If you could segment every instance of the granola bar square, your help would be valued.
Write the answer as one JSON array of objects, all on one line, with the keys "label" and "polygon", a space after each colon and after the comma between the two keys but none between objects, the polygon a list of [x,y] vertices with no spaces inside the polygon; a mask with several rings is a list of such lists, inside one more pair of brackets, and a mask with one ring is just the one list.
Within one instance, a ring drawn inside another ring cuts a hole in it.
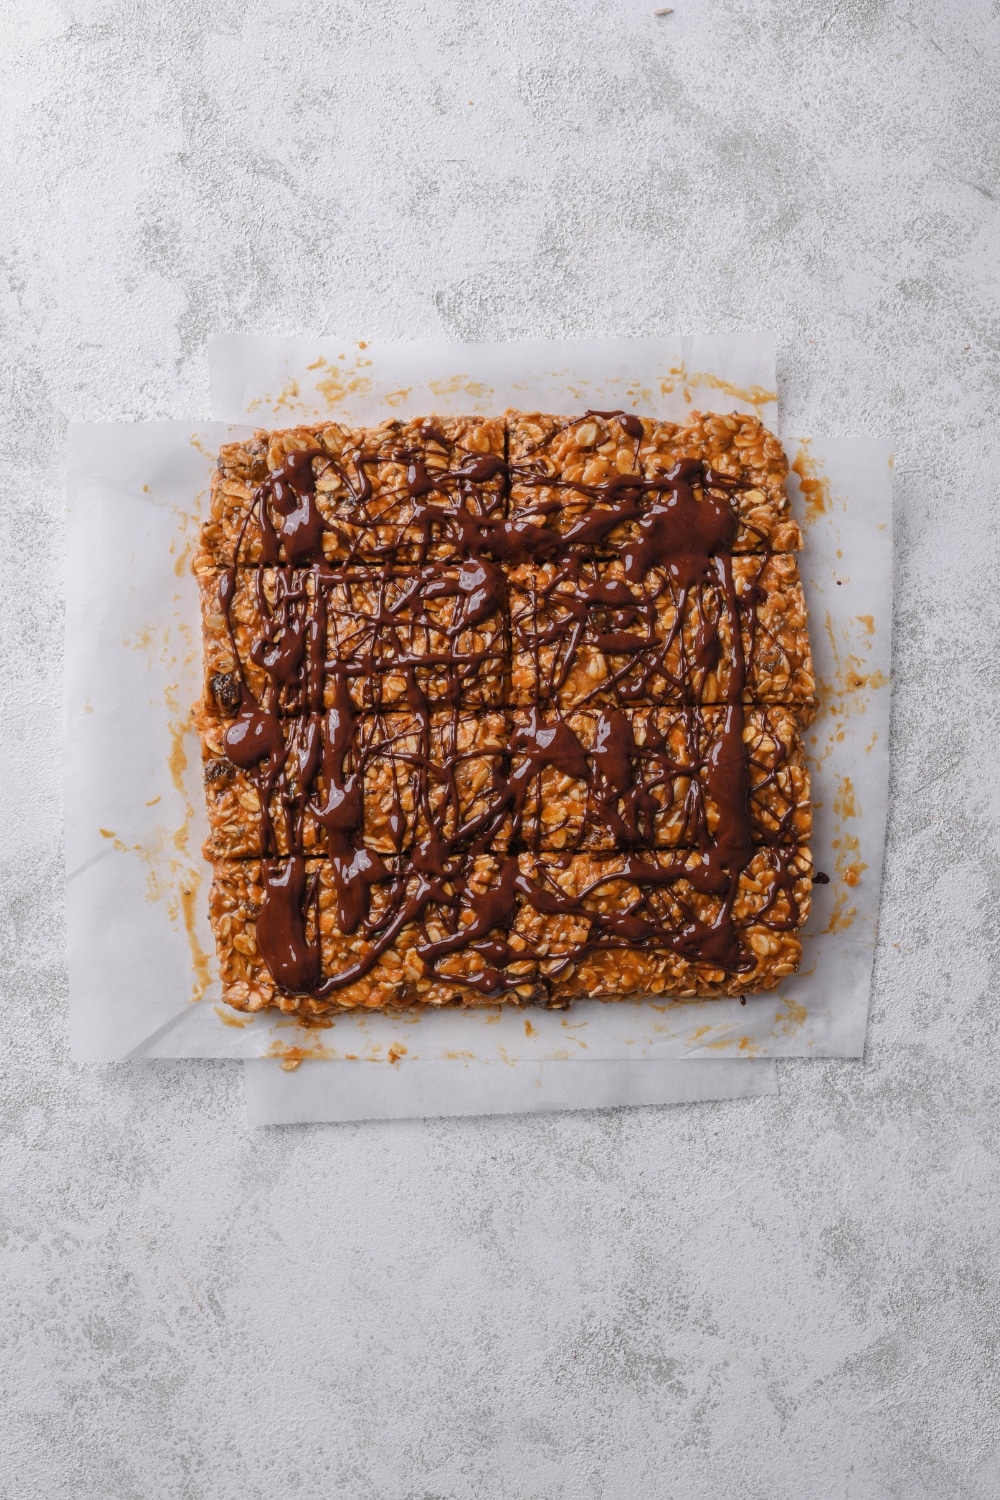
[{"label": "granola bar square", "polygon": [[333,706],[342,681],[358,709],[404,706],[415,693],[435,702],[481,707],[502,705],[505,691],[504,577],[492,563],[475,560],[456,565],[430,564],[408,570],[357,566],[349,569],[264,567],[204,573],[200,578],[205,649],[206,703],[222,714],[236,714],[244,686],[260,702],[283,714],[299,714]]},{"label": "granola bar square", "polygon": [[505,513],[505,430],[502,418],[443,417],[404,422],[390,419],[373,428],[353,428],[334,423],[257,433],[250,441],[223,446],[212,484],[209,518],[203,528],[199,564],[207,569],[302,561],[299,544],[310,528],[302,512],[314,509],[313,555],[334,564],[463,557],[463,526],[472,521],[498,519]]},{"label": "granola bar square", "polygon": [[509,583],[513,702],[524,706],[548,701],[565,708],[613,702],[621,706],[683,702],[714,704],[726,701],[736,672],[743,674],[742,700],[795,704],[803,723],[813,715],[815,687],[803,594],[794,555],[747,555],[717,563],[693,578],[664,565],[649,569],[640,577],[622,560],[572,558],[563,564],[523,565],[511,571]]},{"label": "granola bar square", "polygon": [[[801,549],[801,533],[792,516],[785,485],[789,465],[778,440],[753,416],[692,413],[685,424],[656,421],[625,412],[603,414],[591,412],[577,418],[515,413],[509,415],[510,516],[527,518],[571,541],[611,554],[638,535],[640,517],[670,493],[658,487],[683,459],[700,463],[696,494],[708,489],[732,508],[734,523],[733,552],[787,552]],[[630,486],[629,478],[640,480],[641,488]]]},{"label": "granola bar square", "polygon": [[728,709],[691,707],[514,711],[511,744],[514,751],[512,779],[524,789],[517,831],[528,849],[539,852],[694,847],[705,837],[715,838],[729,810],[719,799],[719,761],[732,751],[726,736],[739,736],[748,771],[738,794],[748,799],[750,837],[754,843],[807,843],[812,828],[809,779],[795,717],[783,707],[748,707],[733,724]]},{"label": "granola bar square", "polygon": [[439,709],[421,717],[408,712],[363,713],[347,726],[340,712],[281,719],[281,776],[276,775],[276,763],[264,759],[241,768],[228,757],[225,731],[235,721],[199,714],[210,835],[205,847],[206,858],[227,860],[263,856],[272,844],[276,854],[326,855],[332,833],[359,833],[366,847],[386,856],[410,855],[417,846],[438,840],[495,851],[506,849],[510,834],[508,803],[497,788],[502,787],[510,720],[503,713]]}]

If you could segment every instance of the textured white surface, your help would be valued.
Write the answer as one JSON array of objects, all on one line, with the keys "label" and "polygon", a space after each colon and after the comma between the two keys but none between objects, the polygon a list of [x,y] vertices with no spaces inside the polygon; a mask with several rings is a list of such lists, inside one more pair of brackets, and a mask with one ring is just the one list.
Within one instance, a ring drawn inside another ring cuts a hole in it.
[{"label": "textured white surface", "polygon": [[[713,1500],[717,1496],[989,1500],[999,1489],[997,1374],[997,771],[996,309],[998,16],[988,3],[891,0],[680,0],[662,21],[644,4],[288,3],[37,3],[2,7],[2,503],[4,1080],[0,1096],[4,1295],[0,1312],[3,1500],[272,1500],[278,1496],[387,1500]],[[867,1061],[782,1063],[780,1099],[558,1117],[248,1131],[237,1065],[74,1066],[67,1062],[58,768],[62,435],[63,421],[208,415],[204,339],[213,331],[305,332],[331,326],[371,338],[484,338],[769,327],[777,334],[787,431],[894,433],[898,458],[894,785],[879,958]]]}]

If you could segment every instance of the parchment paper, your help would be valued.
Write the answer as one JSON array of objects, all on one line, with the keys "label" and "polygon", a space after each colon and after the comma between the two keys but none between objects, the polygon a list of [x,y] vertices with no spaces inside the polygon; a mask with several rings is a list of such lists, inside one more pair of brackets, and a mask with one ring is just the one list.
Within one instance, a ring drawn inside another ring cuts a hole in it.
[{"label": "parchment paper", "polygon": [[[801,973],[773,996],[749,1000],[665,1005],[658,1016],[648,1001],[629,1007],[575,1006],[570,1020],[548,1017],[532,1038],[518,1036],[516,1016],[500,1018],[507,1056],[578,1056],[581,1043],[606,1055],[862,1055],[875,941],[887,801],[892,593],[891,443],[882,439],[785,440],[795,467],[789,488],[807,539],[800,565],[807,594],[822,710],[805,738],[813,756],[816,869],[830,874],[830,886],[816,886]],[[357,421],[437,410],[499,412],[509,405],[563,411],[620,406],[676,419],[692,408],[756,411],[767,424],[778,427],[773,340],[764,335],[622,340],[540,340],[508,345],[407,344],[363,347],[329,338],[226,337],[209,343],[213,413],[266,425],[333,418]],[[387,1047],[410,1041],[402,1030],[390,1036],[379,1024],[377,1041]]]},{"label": "parchment paper", "polygon": [[[206,832],[198,747],[186,711],[201,688],[200,639],[189,559],[218,444],[246,430],[217,424],[160,424],[72,427],[69,448],[64,774],[72,1047],[77,1059],[244,1056],[286,1045],[280,1021],[262,1028],[220,1005],[205,898],[208,872],[198,853]],[[399,1066],[369,1064],[344,1083],[338,1066],[297,1094],[296,1118],[370,1118],[476,1107],[481,1111],[595,1106],[602,1102],[671,1102],[680,1099],[742,1097],[776,1090],[773,1068],[722,1060],[707,1071],[670,1058],[641,1083],[614,1064],[597,1063],[573,1081],[534,1065],[528,1075],[497,1066],[476,1082],[479,1063],[438,1061],[430,1078],[419,1063],[401,1088]],[[274,1063],[265,1067],[278,1119],[286,1118],[293,1078]],[[255,1117],[267,1117],[258,1075],[249,1082]],[[452,1105],[442,1096],[443,1075],[455,1075]]]},{"label": "parchment paper", "polygon": [[257,1125],[492,1114],[527,1114],[627,1105],[674,1104],[778,1094],[776,1063],[772,1060],[645,1059],[640,1061],[606,1061],[522,1062],[514,1066],[498,1063],[412,1062],[377,1068],[377,1095],[372,1086],[373,1065],[336,1061],[305,1061],[293,1072],[285,1072],[276,1060],[253,1061],[245,1063],[248,1121]]},{"label": "parchment paper", "polygon": [[[814,443],[813,460],[829,479],[829,500],[815,494],[806,561],[820,674],[830,695],[812,737],[818,756],[819,866],[862,881],[818,890],[818,930],[811,938],[807,970],[785,994],[736,1003],[581,1005],[568,1014],[503,1015],[493,1011],[400,1018],[343,1016],[328,1032],[307,1031],[285,1017],[242,1017],[219,1004],[204,900],[209,870],[197,856],[205,829],[197,746],[184,721],[200,682],[197,606],[186,558],[224,426],[176,424],[75,428],[70,437],[66,706],[66,821],[73,1048],[81,1060],[138,1056],[316,1056],[423,1060],[702,1057],[860,1053],[863,1043],[884,820],[891,551],[887,444]],[[853,801],[838,794],[838,775],[853,777]],[[600,401],[626,404],[605,384]]]},{"label": "parchment paper", "polygon": [[323,338],[291,338],[230,335],[211,339],[209,349],[213,417],[265,426],[342,417],[361,424],[431,412],[501,414],[507,407],[558,412],[620,407],[668,418],[680,418],[690,409],[755,412],[773,428],[777,406],[774,342],[768,335],[723,335],[633,339],[535,340],[506,344],[459,344],[427,341],[374,345]]}]

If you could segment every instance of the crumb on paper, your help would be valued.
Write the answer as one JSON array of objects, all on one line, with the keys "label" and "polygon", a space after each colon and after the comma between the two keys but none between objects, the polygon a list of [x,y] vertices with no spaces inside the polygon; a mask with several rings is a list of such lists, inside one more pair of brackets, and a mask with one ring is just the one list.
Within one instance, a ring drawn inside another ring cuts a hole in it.
[{"label": "crumb on paper", "polygon": [[406,1055],[408,1051],[407,1047],[400,1043],[394,1043],[389,1048],[387,1054],[387,1059],[390,1064],[397,1066],[402,1057]]},{"label": "crumb on paper", "polygon": [[323,1047],[309,1048],[287,1045],[279,1041],[274,1041],[269,1045],[265,1057],[280,1060],[282,1067],[287,1071],[293,1071],[303,1060],[327,1060],[336,1055],[331,1050]]},{"label": "crumb on paper", "polygon": [[532,1024],[530,1020],[526,1018],[524,1022],[524,1028],[525,1036],[529,1038],[535,1037],[538,1034],[536,1029]]},{"label": "crumb on paper", "polygon": [[837,851],[835,863],[838,880],[835,888],[834,903],[827,925],[823,930],[827,934],[839,933],[849,930],[858,914],[856,906],[848,905],[851,891],[858,886],[868,865],[860,859],[860,843],[855,835],[841,831],[840,836],[832,840],[832,848]]}]

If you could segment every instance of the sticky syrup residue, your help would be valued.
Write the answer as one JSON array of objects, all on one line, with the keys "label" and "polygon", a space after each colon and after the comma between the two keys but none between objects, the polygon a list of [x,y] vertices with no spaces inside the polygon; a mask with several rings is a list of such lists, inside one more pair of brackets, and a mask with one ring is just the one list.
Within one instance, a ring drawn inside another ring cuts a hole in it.
[{"label": "sticky syrup residue", "polygon": [[790,1034],[803,1025],[809,1016],[807,1007],[796,1001],[790,995],[780,994],[779,998],[782,1008],[775,1012],[775,1023],[785,1035]]},{"label": "sticky syrup residue", "polygon": [[685,393],[689,404],[691,399],[690,388],[703,387],[718,390],[736,400],[742,401],[757,408],[758,412],[763,408],[777,401],[777,392],[768,390],[760,386],[742,387],[705,372],[697,372],[687,376],[685,382],[687,388]]},{"label": "sticky syrup residue", "polygon": [[[818,682],[824,717],[830,727],[825,749],[816,756],[821,762],[828,757],[836,744],[844,740],[846,720],[867,712],[872,693],[890,686],[890,679],[881,669],[869,667],[864,657],[872,648],[875,632],[875,622],[872,616],[852,616],[835,624],[832,614],[827,610],[823,624],[833,660],[833,677],[821,677]],[[868,746],[869,751],[878,737],[875,732]],[[811,742],[818,743],[815,734]]]},{"label": "sticky syrup residue", "polygon": [[460,394],[467,395],[474,403],[488,400],[493,394],[493,388],[476,381],[463,374],[458,374],[447,378],[429,381],[429,386],[436,396],[445,397]]},{"label": "sticky syrup residue", "polygon": [[838,789],[833,804],[834,810],[838,817],[845,818],[859,816],[860,811],[851,777],[846,776],[838,777]]},{"label": "sticky syrup residue", "polygon": [[828,512],[832,505],[832,499],[829,479],[822,474],[811,452],[810,440],[804,439],[800,444],[799,450],[792,464],[792,471],[798,476],[805,514],[805,522],[807,526],[820,515]]},{"label": "sticky syrup residue", "polygon": [[251,1023],[251,1017],[246,1015],[239,1016],[218,1005],[214,1005],[214,1011],[224,1025],[238,1029],[242,1029]]},{"label": "sticky syrup residue", "polygon": [[194,973],[194,982],[190,997],[192,1001],[201,1000],[211,984],[210,956],[202,946],[197,929],[197,896],[202,884],[202,872],[190,862],[190,828],[196,814],[183,781],[188,762],[184,738],[193,731],[190,710],[180,714],[177,698],[178,688],[171,684],[164,692],[168,708],[174,716],[168,725],[171,741],[168,765],[173,783],[184,804],[184,820],[173,836],[174,846],[185,862],[185,868],[175,871],[178,875],[179,908],[188,940]]},{"label": "sticky syrup residue", "polygon": [[285,1044],[278,1039],[270,1043],[265,1054],[266,1057],[279,1060],[284,1071],[294,1071],[304,1060],[329,1060],[337,1055],[332,1050],[318,1045],[314,1047],[306,1047]]},{"label": "sticky syrup residue", "polygon": [[298,401],[300,394],[299,382],[292,376],[286,383],[273,406],[274,411],[286,409],[290,410]]},{"label": "sticky syrup residue", "polygon": [[[735,1044],[736,1049],[742,1056],[756,1056],[761,1051],[759,1046],[750,1036],[743,1036]],[[706,1043],[708,1049],[716,1051],[732,1051],[734,1044],[731,1038],[726,1037],[715,1041]]]},{"label": "sticky syrup residue", "polygon": [[355,374],[348,373],[347,369],[340,369],[324,361],[328,373],[315,383],[315,389],[324,399],[328,407],[337,407],[352,396],[365,396],[371,393],[374,384],[370,377],[357,373],[359,367],[370,366],[372,362],[368,360],[355,359]]},{"label": "sticky syrup residue", "polygon": [[[164,690],[164,698],[170,717],[167,724],[170,741],[167,764],[174,787],[183,801],[184,817],[176,829],[157,824],[139,841],[130,845],[112,830],[99,828],[100,836],[113,842],[116,852],[135,854],[146,868],[146,899],[151,905],[165,900],[167,913],[173,924],[183,924],[191,955],[193,978],[190,1000],[201,1000],[212,982],[211,956],[202,946],[198,933],[198,897],[204,877],[190,855],[190,827],[196,814],[183,780],[189,763],[185,739],[193,731],[190,712],[180,710],[178,683],[170,683]],[[178,657],[171,653],[170,632],[162,633],[147,627],[122,642],[126,647],[144,653],[151,665],[157,661],[176,668]],[[190,630],[181,623],[179,631],[189,649],[185,660],[190,661],[193,648]],[[145,802],[146,807],[156,806],[163,797],[161,793]],[[191,548],[185,544],[178,560],[186,557]]]},{"label": "sticky syrup residue", "polygon": [[825,932],[830,933],[844,932],[852,926],[857,914],[857,907],[852,902],[852,893],[861,881],[862,874],[869,867],[860,857],[860,842],[856,835],[840,829],[839,836],[832,840],[832,846],[836,853],[835,866],[838,878],[833,907]]}]

